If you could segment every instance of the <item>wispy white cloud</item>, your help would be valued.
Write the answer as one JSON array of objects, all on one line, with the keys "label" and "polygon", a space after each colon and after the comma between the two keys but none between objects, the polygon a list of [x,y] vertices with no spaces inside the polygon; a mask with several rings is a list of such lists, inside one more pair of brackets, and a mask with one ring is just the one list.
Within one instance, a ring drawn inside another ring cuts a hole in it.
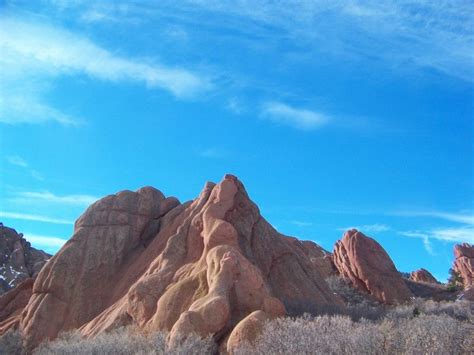
[{"label": "wispy white cloud", "polygon": [[16,156],[9,156],[6,158],[9,163],[13,165],[25,168],[29,165],[27,163],[22,157]]},{"label": "wispy white cloud", "polygon": [[2,79],[4,86],[10,88],[0,96],[0,121],[7,124],[56,122],[65,125],[79,125],[85,120],[65,112],[46,103],[44,85],[60,76],[85,75],[91,78],[116,83],[129,82],[140,83],[151,89],[163,89],[180,98],[194,97],[199,93],[209,90],[213,85],[207,76],[181,67],[164,65],[152,59],[138,59],[118,54],[105,48],[86,37],[70,31],[44,23],[28,21],[10,16],[0,16],[0,64],[2,68]]},{"label": "wispy white cloud", "polygon": [[162,88],[179,97],[194,95],[199,91],[208,89],[210,85],[209,80],[198,74],[185,69],[149,62],[115,54],[87,38],[63,29],[39,23],[27,22],[14,18],[2,18],[2,25],[0,29],[0,48],[2,48],[2,62],[18,62],[22,65],[45,67],[51,75],[82,73],[98,79],[115,82],[124,81],[141,82],[152,88]]},{"label": "wispy white cloud", "polygon": [[432,244],[430,240],[430,235],[421,232],[415,231],[408,231],[404,232],[399,232],[399,234],[404,236],[407,237],[421,239],[423,243],[423,245],[426,251],[431,255],[436,255],[436,253],[434,252]]},{"label": "wispy white cloud", "polygon": [[398,211],[390,213],[390,214],[398,216],[415,217],[429,217],[441,219],[454,222],[469,224],[474,224],[474,212],[457,212],[459,213],[436,211],[421,211],[412,210],[408,211]]},{"label": "wispy white cloud", "polygon": [[41,215],[12,212],[8,212],[0,211],[0,217],[3,218],[7,218],[21,220],[35,221],[40,222],[58,224],[63,224],[70,225],[74,224],[74,222],[69,220],[50,217]]},{"label": "wispy white cloud", "polygon": [[237,115],[244,113],[245,109],[243,104],[238,98],[234,97],[233,97],[229,99],[226,106],[226,109]]},{"label": "wispy white cloud", "polygon": [[399,232],[399,234],[406,237],[422,239],[423,244],[428,253],[435,255],[431,242],[433,239],[441,241],[450,242],[461,243],[466,242],[474,244],[474,225],[462,225],[464,226],[450,227],[434,228],[427,231],[421,231],[417,230],[411,231],[403,231]]},{"label": "wispy white cloud", "polygon": [[313,225],[313,223],[311,222],[302,221],[298,220],[292,220],[288,222],[299,227],[309,227]]},{"label": "wispy white cloud", "polygon": [[305,109],[295,108],[284,103],[278,102],[267,102],[262,106],[261,116],[274,122],[294,127],[298,129],[306,130],[310,130],[318,128],[330,121],[329,117],[327,115],[317,112]]},{"label": "wispy white cloud", "polygon": [[242,25],[244,18],[253,32],[260,31],[258,38],[266,35],[281,36],[304,48],[305,52],[317,52],[336,58],[343,56],[345,62],[367,59],[381,63],[393,70],[405,70],[409,68],[431,68],[448,75],[472,82],[474,78],[474,36],[472,25],[474,3],[467,1],[459,2],[454,5],[447,1],[425,1],[407,0],[394,2],[389,0],[357,2],[353,1],[343,1],[307,0],[292,2],[272,2],[267,0],[243,1],[220,1],[209,0],[180,2],[185,11],[202,11],[210,13],[219,13],[236,19],[227,23],[236,23],[244,33],[248,28]]},{"label": "wispy white cloud", "polygon": [[204,158],[219,159],[226,157],[227,154],[226,153],[224,150],[215,148],[208,148],[203,150],[198,153],[199,156]]},{"label": "wispy white cloud", "polygon": [[80,125],[83,121],[82,119],[65,114],[58,110],[41,102],[39,98],[33,95],[21,96],[12,95],[9,93],[2,93],[0,100],[0,122],[8,124],[31,123],[29,124],[44,123],[50,121],[65,125],[75,126]]},{"label": "wispy white cloud", "polygon": [[64,205],[81,206],[88,206],[100,198],[90,195],[75,194],[67,195],[60,196],[55,194],[48,191],[37,192],[31,191],[18,192],[15,197],[14,197],[9,200],[18,203],[25,203],[23,204],[42,202]]},{"label": "wispy white cloud", "polygon": [[58,237],[33,234],[25,232],[24,235],[25,239],[31,243],[33,247],[43,250],[49,253],[54,253],[58,251],[67,241],[67,240]]},{"label": "wispy white cloud", "polygon": [[19,167],[27,171],[34,179],[42,181],[44,180],[44,178],[41,173],[34,169],[32,169],[26,161],[26,160],[19,156],[10,156],[6,157],[6,159],[9,164]]},{"label": "wispy white cloud", "polygon": [[372,233],[376,233],[385,232],[392,230],[392,229],[389,225],[378,223],[374,223],[376,224],[368,224],[362,225],[343,228],[339,228],[339,230],[344,231],[351,229],[356,229],[362,232]]}]

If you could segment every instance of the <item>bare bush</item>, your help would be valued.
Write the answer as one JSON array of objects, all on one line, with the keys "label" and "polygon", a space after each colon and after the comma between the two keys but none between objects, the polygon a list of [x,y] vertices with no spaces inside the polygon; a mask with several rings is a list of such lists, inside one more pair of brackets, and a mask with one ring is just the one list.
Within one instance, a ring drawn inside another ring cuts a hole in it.
[{"label": "bare bush", "polygon": [[130,327],[117,329],[106,333],[100,334],[92,338],[84,338],[76,331],[63,334],[55,340],[41,344],[34,352],[35,355],[71,355],[75,354],[108,355],[128,355],[135,354],[139,355],[158,354],[184,355],[185,354],[212,354],[216,346],[211,337],[203,339],[196,335],[192,334],[182,338],[178,345],[172,348],[168,347],[166,341],[168,334],[165,332],[154,332],[149,334],[145,334]]},{"label": "bare bush", "polygon": [[239,354],[370,354],[470,354],[474,346],[474,338],[473,327],[471,323],[459,321],[446,315],[421,315],[416,317],[395,319],[388,319],[378,322],[363,320],[357,323],[345,316],[327,316],[277,319],[266,324],[262,334],[257,340],[255,345],[245,344],[235,352]]},{"label": "bare bush", "polygon": [[364,294],[357,290],[351,285],[346,282],[341,276],[336,275],[332,275],[325,280],[329,287],[332,292],[342,298],[346,304],[353,305],[364,303],[370,301],[369,296]]},{"label": "bare bush", "polygon": [[447,301],[437,302],[432,300],[414,299],[410,303],[387,309],[386,318],[391,319],[404,319],[413,317],[419,315],[446,315],[457,320],[474,322],[474,304],[467,301],[445,302]]},{"label": "bare bush", "polygon": [[[244,344],[236,350],[236,354],[407,354],[471,354],[474,347],[474,332],[473,303],[465,302],[437,302],[429,300],[415,299],[410,303],[390,308],[368,302],[364,299],[358,304],[353,304],[345,310],[346,314],[313,316],[308,314],[298,318],[280,318],[266,323],[262,334],[256,341],[255,345]],[[169,354],[173,355],[202,354],[215,354],[218,348],[211,337],[204,339],[192,334],[178,339],[171,348],[167,340],[170,335],[166,332],[154,332],[145,334],[132,326],[104,333],[92,338],[83,338],[78,330],[62,334],[56,340],[44,343],[34,350],[34,354],[42,355],[51,354],[55,355],[84,354],[100,355],[115,354],[121,355],[136,354]],[[7,332],[0,340],[0,354],[23,354],[20,334],[16,332]],[[368,320],[373,315],[370,307],[375,307],[378,313],[374,320]]]},{"label": "bare bush", "polygon": [[20,332],[17,330],[10,330],[3,334],[0,338],[0,354],[6,354],[19,355],[24,354],[24,350],[22,344],[22,338]]}]

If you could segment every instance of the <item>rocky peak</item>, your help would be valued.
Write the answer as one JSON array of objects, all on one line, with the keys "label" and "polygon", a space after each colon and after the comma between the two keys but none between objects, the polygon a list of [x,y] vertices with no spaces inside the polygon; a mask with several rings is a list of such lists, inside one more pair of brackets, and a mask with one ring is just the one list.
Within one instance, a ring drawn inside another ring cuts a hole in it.
[{"label": "rocky peak", "polygon": [[391,304],[401,303],[408,300],[412,295],[395,266],[393,262],[389,256],[379,243],[355,229],[352,229],[345,232],[342,239],[335,243],[333,256],[335,265],[341,275],[345,278],[351,281],[356,288],[371,295],[380,302]]},{"label": "rocky peak", "polygon": [[39,272],[46,262],[51,256],[43,251],[33,248],[29,242],[24,239],[23,234],[17,233],[14,229],[6,227],[0,222],[0,294],[14,288],[23,281],[31,277],[35,277]]},{"label": "rocky peak", "polygon": [[420,282],[437,284],[438,282],[432,274],[427,270],[423,268],[419,269],[410,273],[409,279],[416,282]]},{"label": "rocky peak", "polygon": [[328,288],[318,264],[330,261],[320,247],[279,234],[261,215],[258,208],[250,199],[242,183],[234,175],[226,175],[219,184],[207,183],[195,200],[182,204],[174,197],[166,197],[156,189],[149,187],[135,191],[124,191],[101,199],[88,208],[75,224],[74,234],[38,275],[33,287],[33,293],[22,313],[19,326],[29,348],[44,340],[56,337],[59,332],[79,328],[86,337],[120,326],[134,325],[145,330],[166,330],[171,332],[170,341],[178,340],[180,334],[195,333],[204,336],[213,335],[223,348],[231,351],[239,342],[244,334],[254,333],[266,319],[287,314],[293,315],[317,311],[324,307],[341,305],[340,301]]},{"label": "rocky peak", "polygon": [[468,243],[461,244],[455,245],[454,249],[454,253],[455,259],[453,265],[453,269],[462,276],[463,284],[466,289],[470,288],[474,286],[474,246]]}]

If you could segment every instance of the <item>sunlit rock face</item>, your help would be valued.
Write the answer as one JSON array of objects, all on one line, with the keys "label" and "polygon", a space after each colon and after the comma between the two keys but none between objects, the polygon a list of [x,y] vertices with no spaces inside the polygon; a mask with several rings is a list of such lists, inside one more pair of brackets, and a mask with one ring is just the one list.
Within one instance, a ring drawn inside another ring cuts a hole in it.
[{"label": "sunlit rock face", "polygon": [[402,303],[409,300],[412,295],[395,266],[393,262],[382,246],[373,239],[366,236],[355,229],[351,229],[344,234],[343,238],[335,244],[333,253],[334,263],[340,274],[345,278],[351,281],[354,287],[373,296],[374,298],[383,303],[392,304]]},{"label": "sunlit rock face", "polygon": [[409,279],[416,282],[430,283],[434,284],[438,284],[438,282],[432,274],[427,270],[423,268],[420,269],[412,272],[411,271]]},{"label": "sunlit rock face", "polygon": [[329,289],[323,279],[334,270],[330,256],[314,243],[304,242],[280,234],[261,216],[258,208],[249,198],[242,183],[235,176],[227,175],[219,184],[207,183],[200,194],[195,200],[182,204],[173,197],[166,198],[161,192],[151,187],[145,187],[135,192],[123,191],[97,201],[77,220],[73,236],[40,272],[33,286],[33,293],[21,316],[20,327],[27,346],[31,348],[46,339],[52,339],[62,331],[78,328],[87,337],[116,327],[133,324],[145,330],[170,330],[170,342],[178,341],[179,335],[192,332],[205,336],[211,334],[224,350],[231,350],[256,329],[267,319],[287,314],[295,315],[341,304]]},{"label": "sunlit rock face", "polygon": [[461,244],[455,245],[454,250],[454,254],[455,258],[453,268],[457,273],[459,273],[463,281],[464,288],[467,289],[474,287],[474,246],[468,243]]}]

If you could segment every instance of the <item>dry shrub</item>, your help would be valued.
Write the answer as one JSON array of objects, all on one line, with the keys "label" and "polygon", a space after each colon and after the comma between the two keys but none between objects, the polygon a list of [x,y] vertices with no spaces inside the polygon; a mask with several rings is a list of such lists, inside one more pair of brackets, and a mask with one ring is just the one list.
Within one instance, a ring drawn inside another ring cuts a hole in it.
[{"label": "dry shrub", "polygon": [[4,354],[19,355],[24,354],[24,350],[22,344],[22,338],[20,332],[17,330],[10,330],[3,334],[0,338],[0,354]]},{"label": "dry shrub", "polygon": [[55,340],[41,344],[34,352],[35,355],[79,355],[83,354],[100,355],[125,355],[138,354],[136,355],[161,354],[179,355],[190,354],[211,354],[215,351],[216,346],[211,337],[203,339],[198,336],[193,334],[183,337],[179,345],[172,348],[167,347],[167,338],[168,334],[165,332],[155,332],[148,334],[144,334],[130,327],[127,327],[100,334],[92,338],[82,338],[78,331],[66,333]]},{"label": "dry shrub", "polygon": [[422,315],[415,317],[395,319],[387,319],[377,322],[365,320],[355,322],[346,316],[327,316],[292,318],[281,318],[267,323],[262,334],[257,340],[255,346],[246,344],[237,350],[236,354],[405,354],[471,354],[474,347],[474,331],[472,323],[460,321],[445,315]]}]

